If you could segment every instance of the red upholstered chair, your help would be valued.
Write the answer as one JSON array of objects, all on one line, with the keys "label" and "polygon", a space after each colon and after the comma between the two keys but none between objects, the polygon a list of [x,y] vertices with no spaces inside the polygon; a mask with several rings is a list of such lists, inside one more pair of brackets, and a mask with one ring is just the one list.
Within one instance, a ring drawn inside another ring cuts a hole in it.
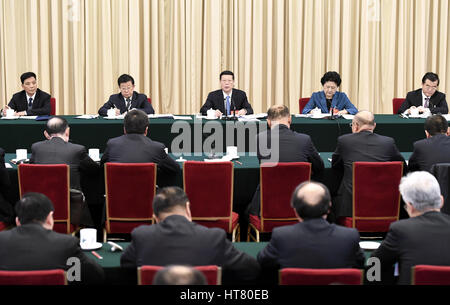
[{"label": "red upholstered chair", "polygon": [[147,98],[148,101],[151,105],[152,103],[151,98]]},{"label": "red upholstered chair", "polygon": [[104,235],[104,240],[106,241],[107,234],[114,233],[129,233],[136,227],[145,224],[153,224],[153,210],[152,205],[156,190],[156,174],[157,166],[153,163],[105,163],[105,170],[106,211],[106,231]]},{"label": "red upholstered chair", "polygon": [[0,271],[0,285],[67,285],[67,280],[65,271],[61,269],[54,269],[52,270],[46,270],[24,271]]},{"label": "red upholstered chair", "polygon": [[450,266],[443,266],[421,265],[417,265],[412,267],[412,285],[450,285]]},{"label": "red upholstered chair", "polygon": [[233,207],[233,162],[210,162],[188,161],[183,164],[183,177],[184,189],[189,199],[192,218],[196,223],[209,227],[219,227],[232,234],[233,242],[239,234],[238,214],[232,211]]},{"label": "red upholstered chair", "polygon": [[284,268],[279,271],[279,285],[328,285],[332,284],[357,285],[362,285],[363,281],[363,271],[358,269],[349,269],[344,268],[340,269],[317,269],[295,268]]},{"label": "red upholstered chair", "polygon": [[[221,285],[221,278],[222,276],[221,271],[221,267],[214,265],[209,265],[207,266],[195,266],[194,268],[202,272],[205,276],[207,280],[208,285]],[[159,266],[152,266],[148,265],[144,266],[138,267],[138,285],[152,285],[154,277],[158,271],[165,267]]]},{"label": "red upholstered chair", "polygon": [[392,102],[393,108],[393,114],[397,114],[399,109],[404,101],[405,101],[405,98],[393,98]]},{"label": "red upholstered chair", "polygon": [[[311,172],[311,164],[306,162],[292,162],[290,163],[262,163],[260,169],[260,197],[261,207],[260,209],[261,217],[250,215],[249,219],[250,223],[248,228],[247,241],[251,239],[259,242],[260,238],[260,233],[271,232],[273,228],[280,226],[294,224],[298,222],[290,202],[292,194],[296,187],[302,182],[310,180]],[[252,228],[256,233],[255,237],[251,235]]]},{"label": "red upholstered chair", "polygon": [[50,101],[51,106],[51,110],[50,115],[55,115],[56,113],[56,100],[55,98],[51,98]]},{"label": "red upholstered chair", "polygon": [[310,98],[310,97],[306,98],[300,98],[299,101],[299,113],[302,114],[302,112],[307,103],[309,102]]},{"label": "red upholstered chair", "polygon": [[54,220],[54,225],[53,230],[62,233],[70,234],[75,228],[71,225],[70,206],[70,183],[69,166],[65,164],[46,165],[30,164],[20,164],[18,167],[18,176],[20,197],[29,192],[35,192],[44,194],[52,201],[54,208],[54,212],[53,216]]},{"label": "red upholstered chair", "polygon": [[6,229],[7,228],[7,224],[3,222],[0,222],[0,231],[2,231]]},{"label": "red upholstered chair", "polygon": [[391,223],[399,219],[400,199],[399,185],[403,172],[403,163],[398,161],[396,162],[353,162],[353,206],[352,217],[339,218],[338,222],[342,225],[349,227],[357,228],[361,232],[387,232]]}]

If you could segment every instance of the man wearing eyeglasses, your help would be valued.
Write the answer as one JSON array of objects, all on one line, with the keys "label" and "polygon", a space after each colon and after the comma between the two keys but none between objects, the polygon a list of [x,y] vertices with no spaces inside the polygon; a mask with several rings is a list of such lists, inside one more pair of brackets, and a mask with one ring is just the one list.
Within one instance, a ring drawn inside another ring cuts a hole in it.
[{"label": "man wearing eyeglasses", "polygon": [[448,108],[446,100],[444,93],[438,91],[437,89],[439,85],[439,78],[437,74],[431,72],[427,72],[422,79],[422,88],[412,91],[407,94],[406,99],[398,110],[398,114],[411,114],[411,111],[415,112],[415,108],[419,114],[421,113],[444,114],[448,114]]},{"label": "man wearing eyeglasses", "polygon": [[110,96],[109,100],[99,109],[98,113],[102,116],[107,116],[108,110],[111,109],[115,109],[115,116],[125,113],[133,109],[138,109],[143,111],[148,114],[154,114],[154,110],[152,106],[148,101],[147,96],[134,91],[135,87],[135,82],[132,76],[124,74],[119,77],[118,82],[120,93],[116,94]]}]

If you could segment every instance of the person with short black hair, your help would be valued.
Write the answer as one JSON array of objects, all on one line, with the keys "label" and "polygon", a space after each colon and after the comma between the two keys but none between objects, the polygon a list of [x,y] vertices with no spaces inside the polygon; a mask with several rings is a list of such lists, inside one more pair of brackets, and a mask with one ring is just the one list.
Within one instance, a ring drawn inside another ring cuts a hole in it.
[{"label": "person with short black hair", "polygon": [[134,269],[143,265],[151,265],[164,266],[176,264],[195,266],[204,265],[214,265],[221,266],[227,277],[235,280],[234,285],[238,282],[252,283],[259,276],[259,266],[255,259],[247,254],[236,249],[227,237],[226,232],[219,228],[208,228],[192,222],[189,200],[183,189],[176,187],[167,187],[159,190],[153,201],[153,210],[156,224],[140,226],[132,231],[130,244],[125,250],[121,257],[121,266]]},{"label": "person with short black hair", "polygon": [[258,261],[264,269],[291,268],[362,268],[364,263],[364,255],[359,246],[360,235],[355,228],[348,228],[328,223],[326,219],[331,207],[331,196],[326,186],[320,183],[307,181],[300,184],[292,194],[291,205],[299,221],[297,224],[273,228],[271,239],[268,245],[257,254]]},{"label": "person with short black hair", "polygon": [[448,106],[446,100],[445,94],[437,90],[440,81],[438,75],[432,72],[427,72],[422,79],[422,88],[414,91],[408,92],[405,100],[399,108],[398,110],[398,114],[411,114],[411,110],[417,109],[419,114],[423,113],[440,114],[448,114]]},{"label": "person with short black hair", "polygon": [[172,265],[164,268],[160,270],[156,273],[152,284],[155,285],[208,285],[207,280],[204,274],[200,271],[194,268],[189,266],[177,265]]},{"label": "person with short black hair", "polygon": [[115,109],[115,115],[119,115],[127,112],[133,109],[139,109],[143,111],[148,114],[154,114],[155,112],[151,104],[148,100],[146,95],[134,91],[135,87],[135,83],[133,77],[127,74],[122,74],[118,79],[118,85],[121,93],[115,94],[110,96],[109,100],[99,109],[98,113],[102,116],[107,116],[108,109]]},{"label": "person with short black hair", "polygon": [[16,228],[9,230],[0,232],[0,270],[13,270],[17,271],[28,270],[68,269],[73,266],[73,259],[78,259],[81,267],[79,271],[80,279],[80,284],[99,284],[103,283],[104,277],[103,269],[95,262],[84,254],[81,250],[78,239],[70,235],[58,233],[52,230],[54,223],[53,215],[54,209],[52,202],[45,195],[38,193],[27,193],[17,202],[15,207],[16,213]]},{"label": "person with short black hair", "polygon": [[202,115],[206,115],[207,111],[211,109],[215,110],[216,117],[220,117],[223,115],[231,115],[235,112],[236,116],[239,116],[249,114],[253,114],[253,110],[248,101],[246,93],[242,90],[234,89],[234,73],[227,70],[220,73],[220,81],[221,89],[209,93],[205,104],[201,107],[200,112]]},{"label": "person with short black hair", "polygon": [[450,163],[450,132],[447,121],[442,115],[437,114],[427,117],[425,124],[425,130],[426,138],[415,142],[413,152],[408,163],[408,171],[428,171],[430,172],[433,165],[439,163]]},{"label": "person with short black hair", "polygon": [[332,111],[334,115],[352,114],[356,114],[358,110],[356,108],[350,101],[346,94],[342,92],[336,90],[340,87],[341,81],[341,77],[336,71],[330,71],[325,73],[321,79],[321,83],[324,90],[313,93],[309,101],[304,108],[302,112],[303,114],[307,114],[316,108],[320,109],[322,113],[329,113]]},{"label": "person with short black hair", "polygon": [[20,78],[23,90],[13,95],[13,96],[8,105],[3,109],[2,114],[4,116],[6,116],[6,109],[13,109],[15,112],[15,116],[29,116],[50,115],[51,111],[51,104],[50,102],[51,96],[47,93],[39,89],[38,87],[36,74],[32,72],[27,72],[22,74]]},{"label": "person with short black hair", "polygon": [[164,186],[169,184],[180,170],[180,166],[166,153],[164,144],[152,140],[147,136],[148,132],[148,117],[143,111],[135,109],[130,111],[125,115],[124,122],[124,135],[108,140],[105,150],[101,159],[101,165],[107,162],[124,163],[146,163],[151,162],[157,164],[157,174],[158,186]]}]

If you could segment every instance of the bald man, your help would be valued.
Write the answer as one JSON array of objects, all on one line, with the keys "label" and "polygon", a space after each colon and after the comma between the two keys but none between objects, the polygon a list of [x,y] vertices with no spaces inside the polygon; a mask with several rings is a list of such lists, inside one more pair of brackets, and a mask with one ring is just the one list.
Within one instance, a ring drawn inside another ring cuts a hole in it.
[{"label": "bald man", "polygon": [[373,114],[368,111],[361,111],[354,116],[351,127],[353,133],[340,136],[337,141],[337,146],[332,158],[332,168],[343,172],[343,178],[337,194],[333,201],[334,205],[333,213],[336,218],[343,217],[352,217],[352,170],[353,162],[361,161],[370,162],[403,161],[404,165],[404,170],[406,170],[406,163],[396,146],[393,138],[379,135],[373,132],[376,126]]},{"label": "bald man", "polygon": [[343,227],[326,222],[326,218],[331,206],[331,198],[328,189],[323,184],[309,181],[301,184],[297,187],[292,196],[291,205],[299,221],[298,224],[274,228],[270,242],[264,249],[259,252],[257,257],[258,261],[264,269],[297,267],[302,268],[362,268],[364,263],[364,256],[359,246],[360,236],[356,229]]}]

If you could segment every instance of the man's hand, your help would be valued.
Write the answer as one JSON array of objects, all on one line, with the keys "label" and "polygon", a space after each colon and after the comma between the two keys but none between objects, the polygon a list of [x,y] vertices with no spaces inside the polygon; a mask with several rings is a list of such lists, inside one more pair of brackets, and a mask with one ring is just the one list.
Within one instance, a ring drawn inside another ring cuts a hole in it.
[{"label": "man's hand", "polygon": [[246,109],[243,109],[239,110],[237,114],[238,116],[242,116],[247,114],[247,110]]},{"label": "man's hand", "polygon": [[406,112],[406,114],[411,114],[411,110],[418,108],[415,106],[411,106]]},{"label": "man's hand", "polygon": [[216,117],[219,118],[222,116],[222,112],[220,110],[216,110],[215,113]]},{"label": "man's hand", "polygon": [[23,112],[15,112],[15,116],[26,116],[27,115],[26,111],[21,111]]},{"label": "man's hand", "polygon": [[118,116],[121,114],[120,111],[120,109],[116,108],[115,109],[115,115]]}]

